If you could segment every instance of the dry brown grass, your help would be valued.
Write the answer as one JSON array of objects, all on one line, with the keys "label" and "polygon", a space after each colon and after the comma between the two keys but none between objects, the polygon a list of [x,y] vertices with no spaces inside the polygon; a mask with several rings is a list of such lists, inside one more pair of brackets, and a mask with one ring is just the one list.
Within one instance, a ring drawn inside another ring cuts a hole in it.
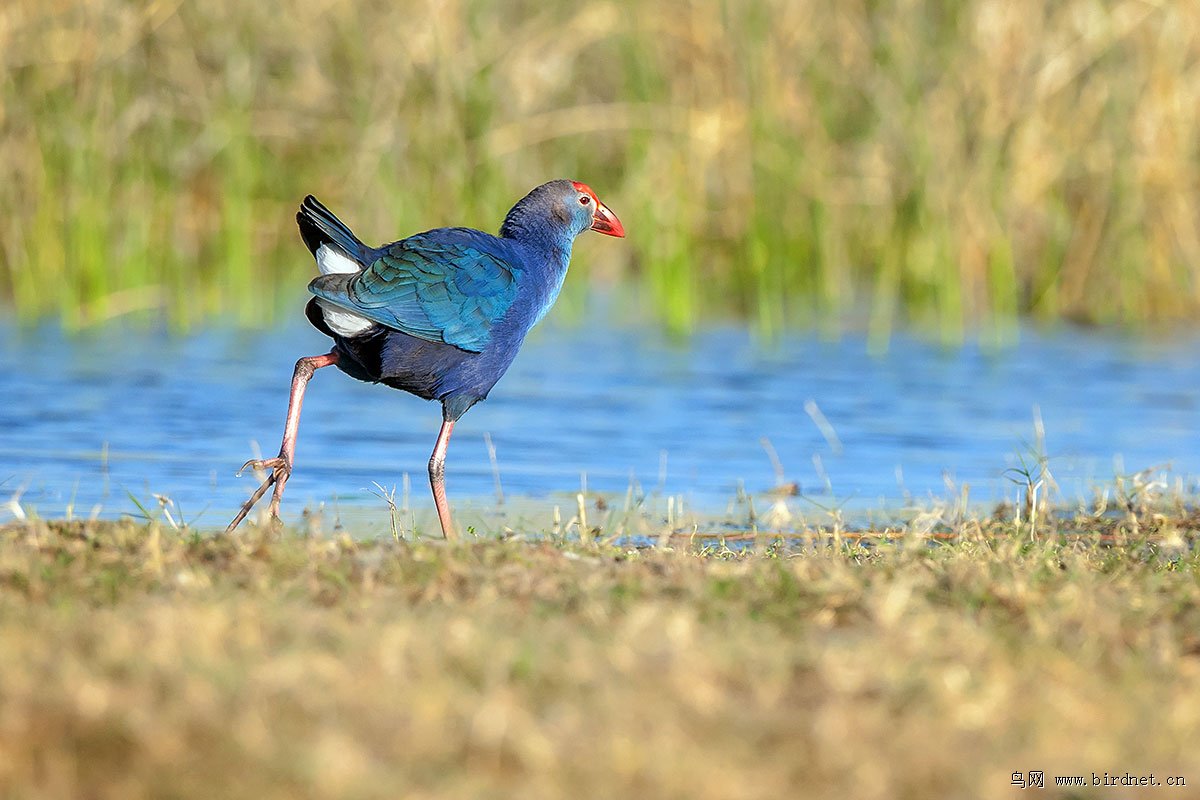
[{"label": "dry brown grass", "polygon": [[[130,524],[84,526],[36,523],[0,529],[0,794],[7,798],[660,797],[712,798],[1010,796],[1012,771],[1176,773],[1200,786],[1200,705],[1200,585],[1190,543],[1196,526],[1186,520],[1159,526],[1165,538],[1106,548],[1084,542],[1035,544],[1000,525],[953,545],[890,546],[752,556],[579,548],[571,545],[489,540],[457,546],[284,537],[277,541],[188,537]],[[1160,796],[1192,796],[1193,787]]]}]

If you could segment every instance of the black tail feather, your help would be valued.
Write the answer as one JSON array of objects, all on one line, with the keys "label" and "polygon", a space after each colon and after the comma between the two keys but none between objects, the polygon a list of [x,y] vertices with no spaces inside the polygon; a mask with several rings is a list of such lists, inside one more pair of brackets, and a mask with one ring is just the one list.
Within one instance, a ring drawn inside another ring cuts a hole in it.
[{"label": "black tail feather", "polygon": [[315,254],[322,245],[331,244],[352,258],[361,261],[367,248],[346,225],[312,195],[307,195],[304,200],[297,214],[297,220],[301,236],[309,250]]}]

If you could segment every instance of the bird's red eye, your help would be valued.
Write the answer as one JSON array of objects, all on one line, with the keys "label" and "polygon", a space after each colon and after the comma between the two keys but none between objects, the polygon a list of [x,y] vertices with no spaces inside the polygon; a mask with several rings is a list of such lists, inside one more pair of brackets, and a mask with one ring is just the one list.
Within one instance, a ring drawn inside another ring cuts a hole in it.
[{"label": "bird's red eye", "polygon": [[587,206],[590,202],[590,196],[584,195],[579,198],[579,202],[583,205]]}]

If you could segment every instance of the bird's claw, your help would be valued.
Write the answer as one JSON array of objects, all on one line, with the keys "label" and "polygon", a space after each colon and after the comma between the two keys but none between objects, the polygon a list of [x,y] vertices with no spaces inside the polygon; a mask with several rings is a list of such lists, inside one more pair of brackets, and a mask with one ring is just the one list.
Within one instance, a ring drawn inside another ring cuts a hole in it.
[{"label": "bird's claw", "polygon": [[273,523],[279,523],[279,506],[283,488],[291,474],[292,466],[289,458],[282,454],[276,457],[267,459],[250,459],[236,473],[239,478],[247,469],[269,472],[258,488],[244,504],[226,529],[226,533],[231,533],[246,516],[262,496],[274,485],[276,489],[269,507],[269,515]]},{"label": "bird's claw", "polygon": [[253,459],[249,460],[242,465],[236,473],[235,477],[241,477],[246,470],[261,471],[265,471],[269,469],[278,477],[278,473],[282,473],[285,476],[289,476],[292,470],[291,465],[286,458],[280,456],[267,459]]}]

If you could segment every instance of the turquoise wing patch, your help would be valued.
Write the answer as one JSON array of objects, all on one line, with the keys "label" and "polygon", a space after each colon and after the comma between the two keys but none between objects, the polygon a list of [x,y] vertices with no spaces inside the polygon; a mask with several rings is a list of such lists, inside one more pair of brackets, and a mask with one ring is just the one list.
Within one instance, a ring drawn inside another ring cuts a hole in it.
[{"label": "turquoise wing patch", "polygon": [[309,289],[319,297],[361,315],[377,323],[428,341],[443,342],[469,352],[481,352],[489,344],[493,327],[508,312],[516,298],[516,277],[513,267],[501,257],[486,250],[479,238],[487,235],[464,229],[443,229],[415,236],[384,248],[374,262],[349,280],[327,281],[328,275],[314,280]]}]

